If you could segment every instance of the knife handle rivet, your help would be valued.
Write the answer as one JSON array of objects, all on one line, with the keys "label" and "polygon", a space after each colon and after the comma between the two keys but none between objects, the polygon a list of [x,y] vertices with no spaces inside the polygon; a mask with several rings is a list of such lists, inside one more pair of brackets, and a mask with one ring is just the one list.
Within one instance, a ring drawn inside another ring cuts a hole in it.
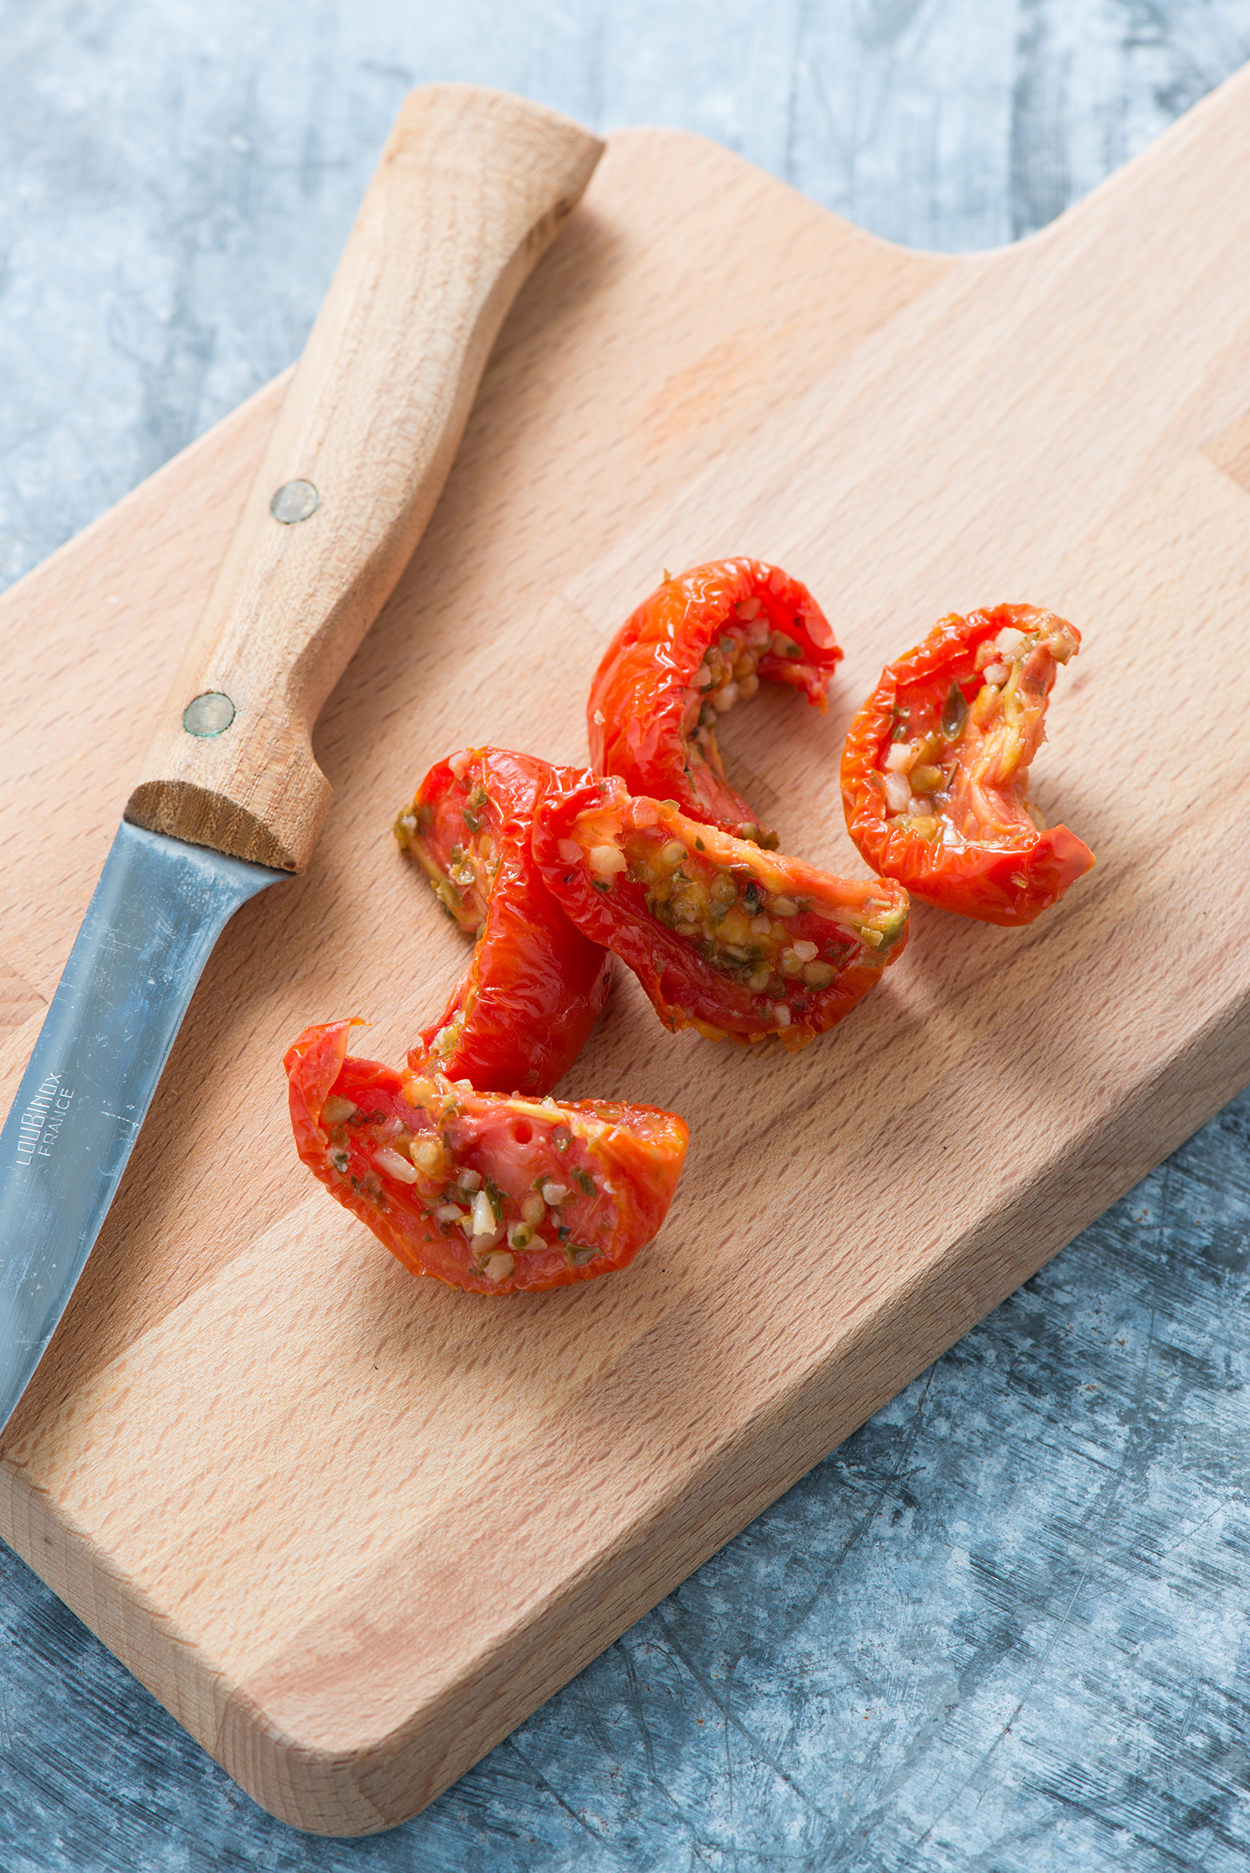
[{"label": "knife handle rivet", "polygon": [[185,732],[204,739],[215,736],[229,728],[235,717],[235,706],[229,697],[221,692],[205,692],[192,700],[184,710],[182,719]]},{"label": "knife handle rivet", "polygon": [[320,495],[315,486],[306,480],[298,479],[285,483],[276,490],[270,501],[270,512],[276,520],[286,525],[296,524],[308,518],[319,507]]}]

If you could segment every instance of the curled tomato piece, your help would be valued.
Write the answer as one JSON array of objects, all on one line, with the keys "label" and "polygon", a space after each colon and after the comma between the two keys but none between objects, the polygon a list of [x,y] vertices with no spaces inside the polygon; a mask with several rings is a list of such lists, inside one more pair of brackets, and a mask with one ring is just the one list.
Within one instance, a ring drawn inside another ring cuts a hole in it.
[{"label": "curled tomato piece", "polygon": [[827,621],[805,586],[774,567],[744,557],[708,563],[666,580],[629,618],[604,655],[593,681],[587,710],[592,766],[599,772],[618,776],[630,793],[672,800],[690,817],[771,849],[777,847],[777,834],[761,826],[751,806],[728,785],[716,738],[715,723],[737,700],[752,697],[764,677],[802,688],[810,702],[823,709],[830,675],[842,655]]},{"label": "curled tomato piece", "polygon": [[339,1202],[359,1218],[408,1269],[465,1290],[491,1295],[554,1288],[624,1267],[658,1233],[675,1191],[687,1147],[688,1128],[679,1117],[655,1108],[594,1100],[559,1103],[476,1091],[468,1084],[347,1056],[351,1020],[308,1028],[285,1054],[293,1128],[300,1157]]},{"label": "curled tomato piece", "polygon": [[531,835],[535,806],[544,790],[579,784],[587,778],[581,770],[555,768],[538,758],[493,748],[461,750],[430,770],[394,827],[399,843],[424,869],[444,909],[477,940],[467,971],[452,994],[440,1021],[422,1031],[420,1048],[409,1053],[409,1065],[416,1071],[426,1065],[450,1078],[468,1077],[479,1090],[548,1093],[576,1058],[604,1004],[611,982],[612,957],[574,927],[546,886],[533,857]]},{"label": "curled tomato piece", "polygon": [[687,816],[669,802],[630,796],[619,779],[609,778],[543,801],[533,842],[543,873],[575,923],[591,940],[610,946],[640,979],[663,1022],[672,1030],[691,1026],[709,1038],[754,1042],[775,1034],[793,1052],[839,1021],[879,979],[884,966],[902,952],[907,936],[908,893],[888,880],[845,881],[796,859],[768,852]]},{"label": "curled tomato piece", "polygon": [[1024,799],[1029,765],[1044,735],[1044,716],[1058,665],[1077,653],[1081,639],[1075,627],[1052,613],[1029,606],[1005,606],[942,619],[921,645],[886,668],[877,689],[853,721],[842,759],[841,777],[847,829],[866,862],[928,903],[999,925],[1027,925],[1096,863],[1088,847],[1063,824],[1046,830],[1041,814]]}]

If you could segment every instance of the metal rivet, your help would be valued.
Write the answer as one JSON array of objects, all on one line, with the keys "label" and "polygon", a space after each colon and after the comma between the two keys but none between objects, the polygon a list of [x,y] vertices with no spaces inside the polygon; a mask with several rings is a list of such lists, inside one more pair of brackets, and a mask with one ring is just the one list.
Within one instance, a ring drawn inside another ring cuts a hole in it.
[{"label": "metal rivet", "polygon": [[270,502],[270,511],[274,518],[284,524],[294,524],[305,520],[315,512],[319,504],[320,496],[315,486],[306,480],[297,479],[286,483],[277,489]]},{"label": "metal rivet", "polygon": [[235,717],[235,707],[231,699],[222,692],[206,692],[193,699],[184,710],[182,719],[184,728],[189,734],[201,738],[208,738],[218,735],[230,727]]}]

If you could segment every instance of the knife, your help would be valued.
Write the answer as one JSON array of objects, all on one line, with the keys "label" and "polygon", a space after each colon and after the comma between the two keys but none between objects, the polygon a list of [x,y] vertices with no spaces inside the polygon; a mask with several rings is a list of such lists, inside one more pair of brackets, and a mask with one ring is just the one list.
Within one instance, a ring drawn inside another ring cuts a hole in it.
[{"label": "knife", "polygon": [[456,83],[414,90],[403,104],[285,398],[238,523],[179,672],[0,1137],[0,1429],[8,1420],[58,1324],[102,1224],[208,955],[230,916],[251,896],[307,867],[332,793],[314,760],[310,738],[321,707],[402,573],[441,492],[498,329],[521,284],[585,189],[603,145],[573,121],[513,95]]}]

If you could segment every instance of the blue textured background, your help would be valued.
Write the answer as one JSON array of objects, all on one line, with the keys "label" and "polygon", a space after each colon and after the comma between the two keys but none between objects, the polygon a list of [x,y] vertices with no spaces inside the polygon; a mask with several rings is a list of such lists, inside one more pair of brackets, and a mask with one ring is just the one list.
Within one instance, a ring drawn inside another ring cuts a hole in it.
[{"label": "blue textured background", "polygon": [[[373,1840],[335,1843],[296,1833],[259,1812],[11,1554],[0,1582],[0,1865],[6,1873],[124,1873],[675,1870],[986,1869],[989,1873],[1243,1867],[1250,1852],[1250,1761],[1247,1757],[1250,1387],[1250,1096],[1243,1096],[413,1823]],[[18,577],[297,354],[399,99],[410,85],[447,75],[501,84],[553,103],[601,130],[643,121],[681,124],[717,138],[863,225],[908,243],[950,249],[996,244],[1040,226],[1250,56],[1250,0],[441,0],[320,0],[262,11],[248,0],[0,0],[0,583]]]}]

